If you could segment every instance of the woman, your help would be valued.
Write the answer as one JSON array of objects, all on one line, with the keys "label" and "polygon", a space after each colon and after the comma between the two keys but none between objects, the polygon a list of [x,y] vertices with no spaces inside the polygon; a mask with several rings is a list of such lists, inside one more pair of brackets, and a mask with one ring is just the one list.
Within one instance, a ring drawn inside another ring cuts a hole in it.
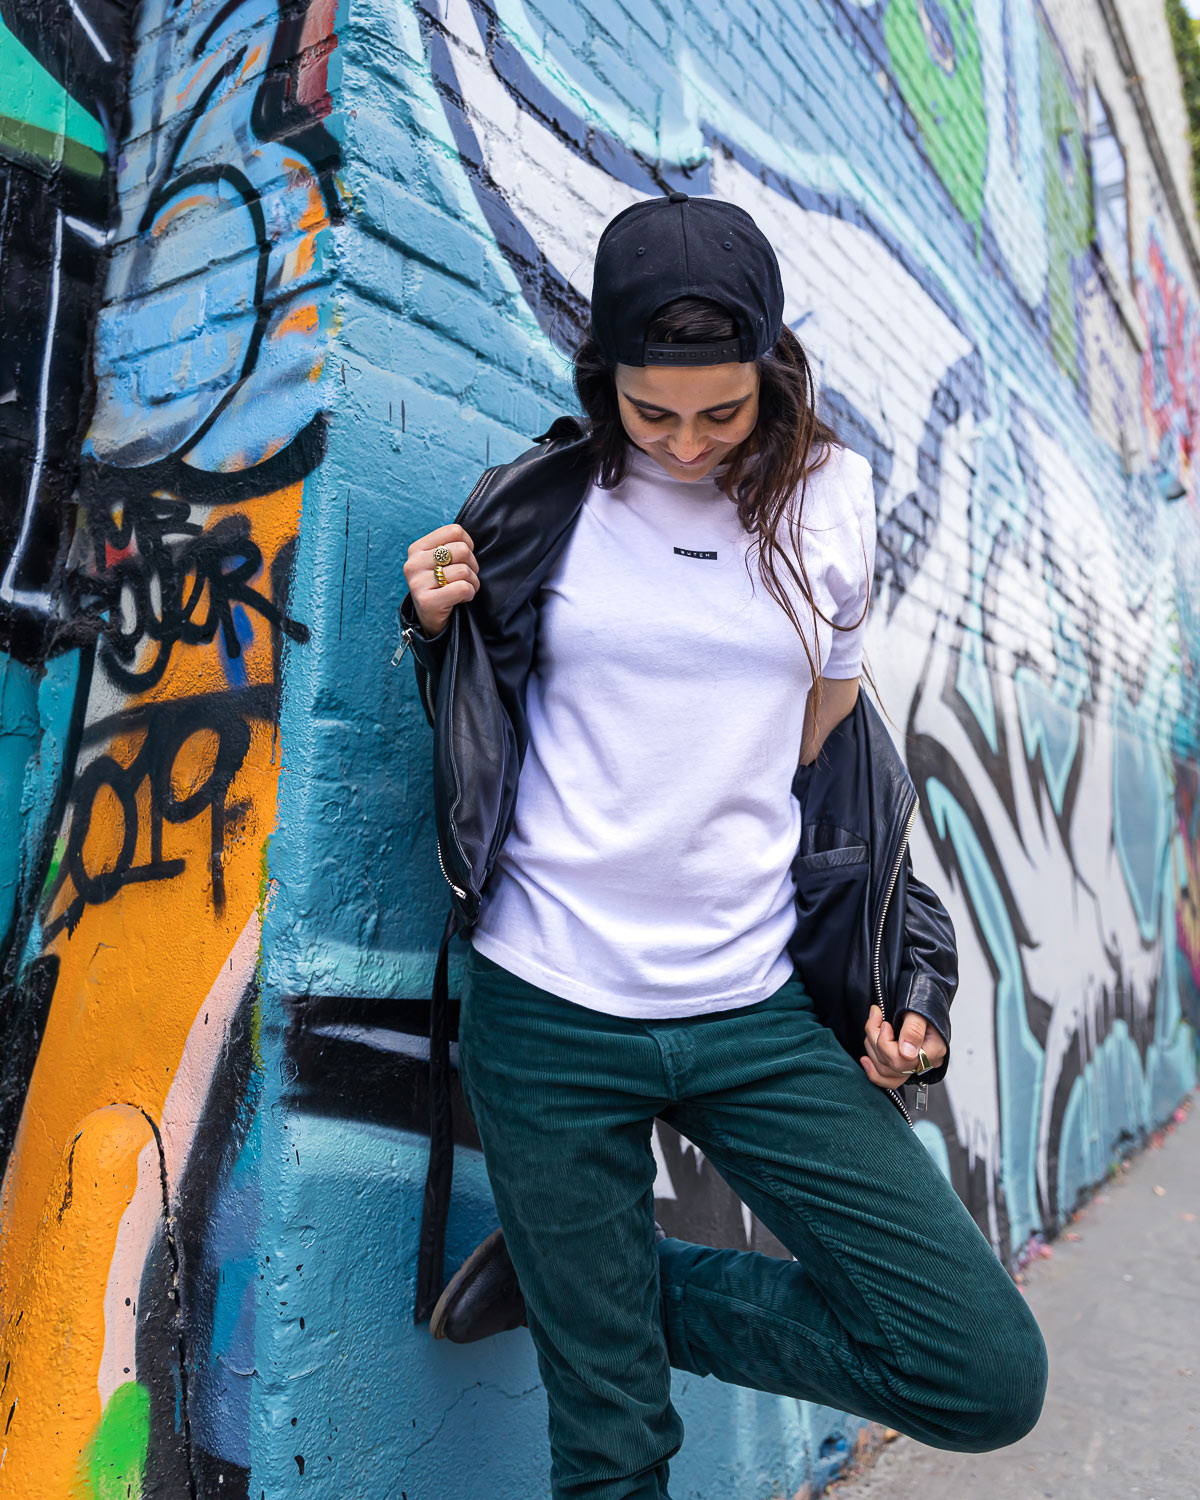
[{"label": "woman", "polygon": [[[1047,1356],[1036,1322],[974,1221],[885,1092],[947,1060],[947,1036],[914,1008],[888,1023],[873,1006],[858,1067],[822,1022],[787,950],[797,916],[791,866],[802,824],[791,781],[856,703],[875,539],[871,468],[816,417],[806,355],[786,326],[777,257],[748,215],[731,204],[676,193],[622,211],[597,245],[591,332],[574,361],[592,481],[536,603],[536,647],[523,698],[527,732],[512,820],[487,878],[467,954],[459,1033],[459,1072],[480,1136],[501,1226],[447,1288],[443,1303],[514,1266],[548,1398],[554,1500],[661,1500],[683,1429],[670,1399],[670,1367],[834,1406],[895,1427],[934,1446],[975,1452],[1014,1442],[1035,1424],[1044,1396]],[[654,1223],[652,1125],[659,1116],[696,1144],[795,1260],[701,1246],[664,1236]],[[471,609],[483,581],[470,529],[455,522],[409,547],[407,616],[429,658],[458,604]],[[562,418],[545,440],[579,432]]]}]

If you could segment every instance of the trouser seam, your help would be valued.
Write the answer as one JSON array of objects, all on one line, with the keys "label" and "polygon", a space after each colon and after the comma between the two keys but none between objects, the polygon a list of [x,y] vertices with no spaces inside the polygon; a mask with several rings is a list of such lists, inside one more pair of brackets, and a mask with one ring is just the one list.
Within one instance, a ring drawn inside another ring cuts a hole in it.
[{"label": "trouser seam", "polygon": [[672,1340],[679,1346],[678,1352],[685,1361],[688,1368],[695,1368],[695,1357],[686,1333],[686,1321],[684,1307],[684,1289],[682,1285],[663,1287],[660,1265],[660,1294],[663,1310],[664,1333],[669,1351]]},{"label": "trouser seam", "polygon": [[[902,1343],[886,1314],[877,1306],[876,1302],[849,1272],[831,1244],[814,1229],[809,1217],[792,1193],[787,1184],[775,1176],[768,1166],[758,1165],[755,1174],[760,1184],[766,1185],[788,1210],[800,1219],[808,1232],[834,1260],[848,1281],[870,1309],[887,1341],[892,1358],[898,1362],[904,1359]],[[730,1154],[735,1161],[745,1156],[721,1131],[709,1124],[710,1133]]]},{"label": "trouser seam", "polygon": [[860,1384],[875,1386],[877,1396],[886,1392],[886,1384],[874,1379],[872,1370],[861,1361],[856,1361],[835,1343],[831,1345],[795,1320],[762,1307],[758,1304],[739,1297],[710,1288],[688,1285],[684,1295],[718,1302],[735,1307],[771,1329],[784,1326],[835,1359]]}]

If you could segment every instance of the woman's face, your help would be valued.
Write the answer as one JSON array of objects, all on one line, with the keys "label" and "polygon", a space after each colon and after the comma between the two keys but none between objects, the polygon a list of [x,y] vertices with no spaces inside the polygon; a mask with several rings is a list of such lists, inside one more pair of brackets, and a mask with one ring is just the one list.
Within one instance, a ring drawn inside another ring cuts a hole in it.
[{"label": "woman's face", "polygon": [[627,436],[675,478],[690,480],[702,479],[727,458],[754,428],[758,413],[759,371],[755,362],[689,367],[616,365],[615,376],[620,414]]}]

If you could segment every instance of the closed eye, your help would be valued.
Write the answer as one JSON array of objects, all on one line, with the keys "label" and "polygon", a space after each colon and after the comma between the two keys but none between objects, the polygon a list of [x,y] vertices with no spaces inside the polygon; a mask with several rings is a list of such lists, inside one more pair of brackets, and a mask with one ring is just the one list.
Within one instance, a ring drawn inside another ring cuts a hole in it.
[{"label": "closed eye", "polygon": [[[651,424],[658,424],[666,420],[671,413],[662,413],[658,415],[652,415],[644,411],[640,413],[643,420]],[[718,425],[729,423],[738,415],[736,410],[723,417],[709,416],[709,420]]]}]

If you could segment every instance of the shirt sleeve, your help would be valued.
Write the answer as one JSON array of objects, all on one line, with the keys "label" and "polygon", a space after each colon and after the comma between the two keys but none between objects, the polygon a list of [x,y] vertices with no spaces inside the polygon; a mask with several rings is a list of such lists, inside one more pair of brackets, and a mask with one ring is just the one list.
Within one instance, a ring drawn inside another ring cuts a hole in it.
[{"label": "shirt sleeve", "polygon": [[821,668],[821,675],[833,679],[852,679],[860,675],[867,615],[864,611],[873,577],[876,547],[876,521],[873,475],[869,462],[860,455],[848,451],[845,457],[845,500],[849,513],[843,532],[844,540],[830,574],[830,584],[836,607],[830,617],[838,626],[858,626],[849,630],[834,630],[828,654]]}]

